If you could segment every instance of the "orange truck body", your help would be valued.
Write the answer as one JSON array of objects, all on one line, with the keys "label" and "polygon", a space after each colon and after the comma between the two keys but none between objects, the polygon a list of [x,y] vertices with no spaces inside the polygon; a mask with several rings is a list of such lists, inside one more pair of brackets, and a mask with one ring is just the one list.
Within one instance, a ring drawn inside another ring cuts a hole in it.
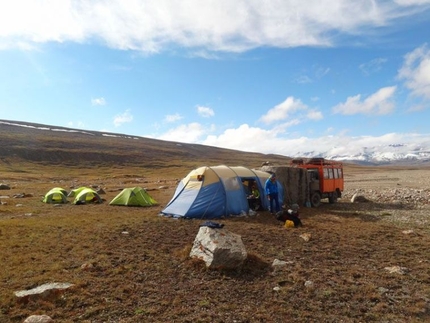
[{"label": "orange truck body", "polygon": [[330,203],[335,203],[342,195],[344,188],[344,180],[343,165],[341,162],[324,160],[324,158],[311,158],[307,160],[299,159],[293,159],[291,163],[292,166],[306,169],[308,172],[310,197],[309,198],[311,206],[316,207],[320,205],[321,199],[328,198]]}]

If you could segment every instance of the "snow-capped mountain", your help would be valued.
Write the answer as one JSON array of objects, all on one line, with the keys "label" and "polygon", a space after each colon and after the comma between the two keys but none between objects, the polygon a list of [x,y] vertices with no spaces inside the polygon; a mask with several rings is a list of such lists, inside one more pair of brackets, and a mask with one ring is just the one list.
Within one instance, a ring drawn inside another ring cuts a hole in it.
[{"label": "snow-capped mountain", "polygon": [[304,157],[308,158],[315,157],[323,157],[327,159],[362,164],[380,165],[395,164],[403,165],[408,164],[421,164],[430,162],[430,147],[425,147],[414,144],[389,144],[384,146],[380,146],[355,148],[350,147],[341,152],[339,148],[337,147],[325,152],[307,151],[309,152],[300,152],[291,157]]}]

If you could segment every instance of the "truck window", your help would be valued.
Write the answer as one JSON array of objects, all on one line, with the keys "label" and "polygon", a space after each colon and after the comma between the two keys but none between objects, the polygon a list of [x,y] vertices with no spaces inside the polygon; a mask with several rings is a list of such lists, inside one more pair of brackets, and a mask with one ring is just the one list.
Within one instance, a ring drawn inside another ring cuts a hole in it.
[{"label": "truck window", "polygon": [[339,175],[339,169],[335,168],[334,171],[334,178],[336,179],[340,178]]},{"label": "truck window", "polygon": [[327,179],[333,179],[334,177],[333,169],[331,168],[324,168],[324,178]]}]

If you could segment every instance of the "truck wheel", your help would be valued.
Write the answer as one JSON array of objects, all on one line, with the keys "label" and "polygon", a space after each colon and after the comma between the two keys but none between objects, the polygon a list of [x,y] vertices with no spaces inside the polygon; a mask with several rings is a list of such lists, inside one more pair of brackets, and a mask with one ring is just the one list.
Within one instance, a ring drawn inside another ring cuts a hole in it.
[{"label": "truck wheel", "polygon": [[329,203],[332,204],[336,203],[338,198],[337,192],[335,190],[329,197]]},{"label": "truck wheel", "polygon": [[321,203],[321,196],[318,192],[314,192],[311,196],[311,203],[312,207],[319,207]]}]

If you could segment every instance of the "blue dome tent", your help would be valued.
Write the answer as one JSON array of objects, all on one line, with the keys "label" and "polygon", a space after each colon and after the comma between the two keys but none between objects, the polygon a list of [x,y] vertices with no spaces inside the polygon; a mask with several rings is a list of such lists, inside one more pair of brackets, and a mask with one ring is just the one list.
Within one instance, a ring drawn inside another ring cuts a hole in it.
[{"label": "blue dome tent", "polygon": [[[263,209],[267,211],[269,205],[267,199],[264,189],[265,181],[269,178],[270,173],[258,170],[253,170],[240,166],[230,167],[223,165],[210,167],[204,166],[196,169],[190,172],[185,178],[181,180],[177,187],[173,197],[161,213],[168,216],[188,218],[209,219],[240,215],[249,212],[250,208],[245,190],[255,184],[260,192],[260,204]],[[280,205],[282,205],[283,199],[283,189],[282,185],[278,183]]]}]

